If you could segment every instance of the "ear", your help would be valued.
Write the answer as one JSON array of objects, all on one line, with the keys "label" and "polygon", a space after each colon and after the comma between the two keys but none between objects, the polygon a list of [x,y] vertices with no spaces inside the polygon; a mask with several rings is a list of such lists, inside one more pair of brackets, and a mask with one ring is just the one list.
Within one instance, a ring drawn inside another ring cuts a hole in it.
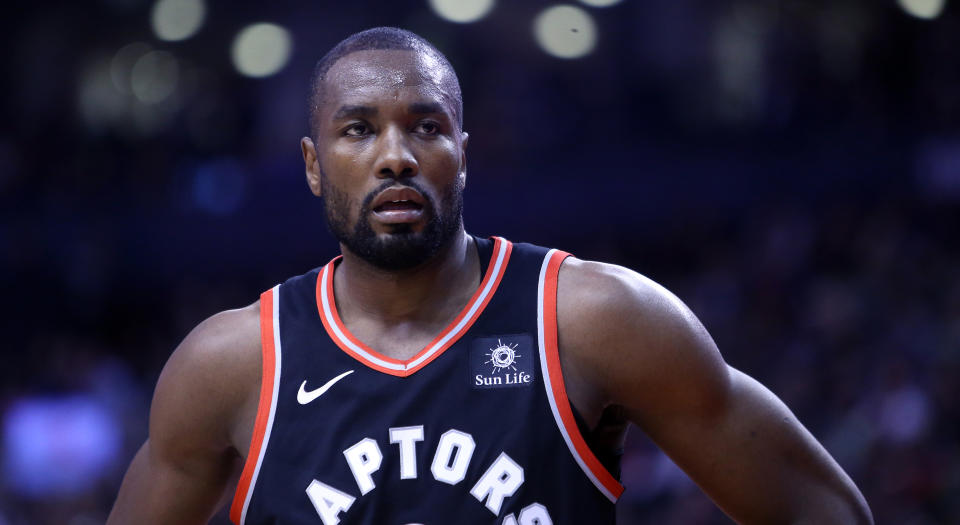
[{"label": "ear", "polygon": [[301,138],[301,147],[305,168],[307,183],[312,193],[317,197],[321,197],[321,177],[319,163],[313,141],[308,137]]},{"label": "ear", "polygon": [[465,188],[467,167],[466,164],[466,150],[468,142],[469,136],[467,132],[461,132],[461,166],[459,176],[461,179],[461,188]]}]

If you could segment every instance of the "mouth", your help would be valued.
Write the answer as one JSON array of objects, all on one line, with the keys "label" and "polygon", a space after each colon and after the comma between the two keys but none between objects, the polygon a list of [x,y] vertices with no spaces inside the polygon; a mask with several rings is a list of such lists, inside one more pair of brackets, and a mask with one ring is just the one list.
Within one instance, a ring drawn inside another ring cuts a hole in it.
[{"label": "mouth", "polygon": [[372,203],[371,207],[373,216],[380,222],[388,224],[399,224],[416,222],[423,218],[426,201],[424,197],[415,189],[408,187],[390,187],[379,194]]}]

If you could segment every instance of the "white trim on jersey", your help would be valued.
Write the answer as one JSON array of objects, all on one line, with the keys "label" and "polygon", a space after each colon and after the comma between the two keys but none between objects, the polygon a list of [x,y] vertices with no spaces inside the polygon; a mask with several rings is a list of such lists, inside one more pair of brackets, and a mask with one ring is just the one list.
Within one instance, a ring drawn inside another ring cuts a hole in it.
[{"label": "white trim on jersey", "polygon": [[268,446],[275,417],[281,373],[281,343],[279,321],[279,308],[280,300],[279,295],[280,285],[278,284],[271,289],[272,297],[272,319],[275,357],[273,387],[269,415],[255,468],[246,495],[241,514],[240,525],[244,525],[249,505],[253,495],[260,470]]},{"label": "white trim on jersey", "polygon": [[493,270],[489,279],[456,325],[450,328],[424,352],[408,362],[399,363],[385,360],[369,352],[360,345],[353,342],[343,331],[336,320],[332,310],[333,299],[328,292],[333,265],[326,265],[322,271],[320,287],[321,302],[326,325],[332,332],[338,343],[347,347],[365,360],[386,369],[400,371],[407,371],[415,369],[445,347],[454,338],[460,336],[462,331],[468,324],[473,322],[478,310],[485,302],[496,284],[501,273],[505,258],[509,248],[509,243],[499,238],[497,253],[494,262]]},{"label": "white trim on jersey", "polygon": [[[612,502],[616,503],[619,497],[610,491],[593,472],[579,452],[572,439],[570,433],[562,419],[555,396],[554,386],[551,381],[550,373],[545,342],[545,319],[544,312],[545,288],[549,263],[558,250],[552,249],[546,254],[540,270],[538,285],[537,320],[538,342],[542,378],[550,407],[558,428],[573,457],[584,473],[595,486]],[[578,429],[574,428],[573,431],[579,433]]]}]

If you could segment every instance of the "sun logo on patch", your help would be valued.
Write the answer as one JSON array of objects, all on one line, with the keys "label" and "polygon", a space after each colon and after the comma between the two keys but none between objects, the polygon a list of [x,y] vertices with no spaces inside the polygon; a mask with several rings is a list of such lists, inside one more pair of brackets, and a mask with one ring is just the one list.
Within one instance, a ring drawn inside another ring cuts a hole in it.
[{"label": "sun logo on patch", "polygon": [[503,344],[499,338],[497,347],[491,349],[486,355],[489,359],[483,364],[491,364],[493,367],[492,373],[497,373],[508,368],[517,371],[517,369],[514,365],[517,357],[521,357],[521,355],[516,353],[517,343],[510,345]]}]

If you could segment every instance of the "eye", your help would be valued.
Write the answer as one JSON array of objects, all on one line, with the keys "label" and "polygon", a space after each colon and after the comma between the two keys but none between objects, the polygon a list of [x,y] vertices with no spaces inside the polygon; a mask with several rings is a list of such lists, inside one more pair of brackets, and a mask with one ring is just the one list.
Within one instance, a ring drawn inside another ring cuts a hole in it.
[{"label": "eye", "polygon": [[353,123],[344,129],[343,134],[347,136],[358,137],[363,136],[369,134],[370,130],[366,124],[362,123]]},{"label": "eye", "polygon": [[425,121],[418,123],[415,129],[418,133],[429,135],[435,135],[440,132],[440,128],[437,123],[430,121]]}]

